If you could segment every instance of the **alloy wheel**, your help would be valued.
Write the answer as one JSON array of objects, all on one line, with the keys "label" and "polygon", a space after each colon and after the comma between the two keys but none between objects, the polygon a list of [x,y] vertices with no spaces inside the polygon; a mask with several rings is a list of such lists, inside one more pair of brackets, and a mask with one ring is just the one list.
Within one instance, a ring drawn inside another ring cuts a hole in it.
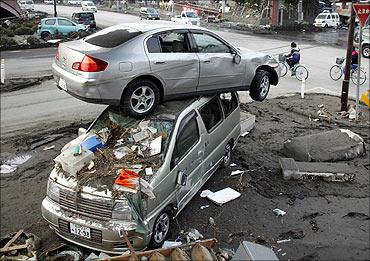
[{"label": "alloy wheel", "polygon": [[138,88],[132,93],[132,94],[130,98],[130,104],[133,111],[137,113],[144,113],[150,110],[152,107],[154,103],[155,99],[155,95],[153,89],[148,86],[142,86]]}]

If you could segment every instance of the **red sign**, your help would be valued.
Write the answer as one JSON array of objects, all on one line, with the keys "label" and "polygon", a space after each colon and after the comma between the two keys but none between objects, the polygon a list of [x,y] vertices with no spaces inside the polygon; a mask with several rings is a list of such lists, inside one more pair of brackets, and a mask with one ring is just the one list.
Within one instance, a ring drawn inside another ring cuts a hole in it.
[{"label": "red sign", "polygon": [[370,13],[370,4],[361,4],[355,3],[354,2],[353,7],[360,22],[362,27],[365,26],[367,20],[368,20]]}]

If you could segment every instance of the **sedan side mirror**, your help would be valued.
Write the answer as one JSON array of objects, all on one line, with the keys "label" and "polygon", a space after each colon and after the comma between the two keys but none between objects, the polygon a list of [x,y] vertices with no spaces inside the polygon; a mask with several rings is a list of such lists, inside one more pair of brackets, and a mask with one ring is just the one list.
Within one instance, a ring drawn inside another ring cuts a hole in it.
[{"label": "sedan side mirror", "polygon": [[240,64],[241,60],[241,56],[238,54],[234,54],[233,61],[235,64]]},{"label": "sedan side mirror", "polygon": [[185,174],[181,171],[178,172],[177,180],[177,184],[183,186],[187,185],[186,184],[187,179],[187,175]]}]

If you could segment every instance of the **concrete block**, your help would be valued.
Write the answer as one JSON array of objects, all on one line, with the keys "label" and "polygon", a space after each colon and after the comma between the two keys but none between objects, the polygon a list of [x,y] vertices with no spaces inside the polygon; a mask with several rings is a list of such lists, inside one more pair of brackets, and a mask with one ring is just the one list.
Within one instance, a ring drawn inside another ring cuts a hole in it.
[{"label": "concrete block", "polygon": [[363,139],[358,135],[349,130],[343,129],[337,129],[316,134],[297,137],[287,140],[284,144],[284,152],[287,157],[292,158],[298,161],[314,161],[318,162],[333,161],[342,161],[355,158],[365,154],[365,147]]},{"label": "concrete block", "polygon": [[255,125],[255,121],[256,119],[255,115],[251,114],[247,112],[241,112],[240,115],[240,119],[241,133],[244,133],[253,129]]},{"label": "concrete block", "polygon": [[343,182],[347,181],[351,181],[355,178],[355,174],[351,167],[346,164],[342,163],[333,163],[311,162],[295,162],[295,160],[291,158],[280,158],[279,161],[283,176],[284,180],[294,180],[317,179],[321,179],[326,181]]}]

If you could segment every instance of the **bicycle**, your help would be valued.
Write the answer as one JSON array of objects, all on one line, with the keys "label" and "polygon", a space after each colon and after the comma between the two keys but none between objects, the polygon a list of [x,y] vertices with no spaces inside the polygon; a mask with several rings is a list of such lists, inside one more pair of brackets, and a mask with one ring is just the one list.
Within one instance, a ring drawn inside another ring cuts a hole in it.
[{"label": "bicycle", "polygon": [[[339,80],[343,75],[344,73],[344,68],[343,64],[345,60],[345,58],[343,57],[337,57],[336,60],[336,64],[331,67],[329,73],[330,77],[335,81]],[[358,67],[353,67],[355,68],[351,68],[350,75],[350,77],[353,83],[356,84],[357,84],[358,71]],[[366,74],[364,70],[362,68],[360,71],[360,85],[364,84],[366,81]]]},{"label": "bicycle", "polygon": [[298,64],[294,65],[291,69],[290,67],[286,60],[286,56],[283,54],[279,54],[279,65],[281,69],[281,73],[280,76],[283,77],[287,74],[288,70],[288,69],[295,73],[295,78],[296,76],[297,80],[302,81],[303,79],[307,80],[309,73],[308,69],[303,65],[302,64]]}]

